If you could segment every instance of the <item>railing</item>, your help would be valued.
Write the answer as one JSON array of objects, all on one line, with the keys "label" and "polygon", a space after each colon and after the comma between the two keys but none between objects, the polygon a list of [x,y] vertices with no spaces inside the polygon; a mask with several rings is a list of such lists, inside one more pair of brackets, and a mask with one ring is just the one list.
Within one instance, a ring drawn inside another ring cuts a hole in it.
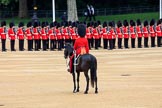
[{"label": "railing", "polygon": [[[137,13],[153,12],[157,12],[159,11],[159,7],[158,6],[154,7],[142,6],[144,7],[139,6],[141,7],[124,7],[116,8],[112,9],[114,8],[109,8],[97,9],[95,10],[95,14],[98,16],[102,16],[113,15],[122,14]],[[16,17],[18,16],[18,12],[16,11],[17,12],[13,11],[0,11],[0,18],[9,18]],[[52,10],[37,10],[37,16],[40,18],[51,18],[52,16]],[[56,10],[55,13],[56,11],[55,16],[57,17],[61,17],[66,10]],[[82,10],[78,10],[78,15],[79,17],[84,16],[84,14],[85,10],[83,8]],[[28,13],[29,17],[32,17],[34,12],[33,10],[29,10]]]}]

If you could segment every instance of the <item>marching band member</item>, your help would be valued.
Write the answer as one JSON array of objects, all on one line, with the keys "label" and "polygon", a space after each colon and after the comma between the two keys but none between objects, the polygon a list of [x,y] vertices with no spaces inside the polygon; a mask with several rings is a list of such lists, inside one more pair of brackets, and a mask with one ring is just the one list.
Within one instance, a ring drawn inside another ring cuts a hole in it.
[{"label": "marching band member", "polygon": [[151,41],[151,47],[155,47],[155,41],[156,33],[155,30],[156,32],[155,28],[156,30],[155,25],[155,20],[153,18],[150,22],[149,33],[150,31]]},{"label": "marching band member", "polygon": [[18,27],[19,27],[17,31],[17,37],[19,40],[19,51],[24,51],[24,40],[25,34],[24,23],[22,22],[20,22]]},{"label": "marching band member", "polygon": [[144,47],[147,48],[148,48],[148,40],[149,34],[148,25],[148,21],[146,19],[144,22],[143,32],[144,38]]},{"label": "marching band member", "polygon": [[32,27],[32,23],[30,22],[28,22],[26,26],[27,26],[26,32],[26,36],[28,43],[28,51],[32,51],[33,47],[33,36],[32,38],[33,31],[31,25]]},{"label": "marching band member", "polygon": [[9,27],[10,27],[8,31],[8,35],[10,39],[10,44],[11,42],[10,46],[11,44],[11,51],[16,51],[15,48],[15,44],[16,34],[16,30],[14,26],[14,23],[11,22],[9,25]]},{"label": "marching band member", "polygon": [[117,24],[116,33],[117,31],[118,41],[118,48],[121,49],[122,49],[122,42],[123,34],[122,29],[122,25],[121,21],[118,21]]},{"label": "marching band member", "polygon": [[6,50],[6,40],[7,30],[6,25],[6,21],[2,21],[1,24],[0,30],[0,34],[2,45],[2,52],[5,52]]},{"label": "marching band member", "polygon": [[138,48],[142,48],[142,44],[140,43],[142,43],[142,39],[143,33],[140,19],[137,19],[136,34],[137,32],[138,42]]}]

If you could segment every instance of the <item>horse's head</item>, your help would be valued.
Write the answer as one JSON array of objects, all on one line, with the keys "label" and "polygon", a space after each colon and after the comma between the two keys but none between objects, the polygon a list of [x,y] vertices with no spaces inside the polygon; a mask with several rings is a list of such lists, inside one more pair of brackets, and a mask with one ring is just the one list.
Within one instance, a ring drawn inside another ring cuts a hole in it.
[{"label": "horse's head", "polygon": [[71,44],[67,43],[65,46],[64,53],[64,57],[66,60],[68,56],[69,58],[73,53],[73,48]]}]

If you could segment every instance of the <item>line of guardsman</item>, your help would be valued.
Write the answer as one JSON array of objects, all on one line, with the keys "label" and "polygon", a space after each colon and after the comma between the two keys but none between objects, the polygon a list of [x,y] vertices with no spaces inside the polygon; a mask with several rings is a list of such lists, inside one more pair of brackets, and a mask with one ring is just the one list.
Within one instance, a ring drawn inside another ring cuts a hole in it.
[{"label": "line of guardsman", "polygon": [[32,22],[28,22],[26,26],[27,27],[24,27],[24,23],[22,22],[19,23],[18,28],[15,27],[14,23],[9,23],[9,28],[7,29],[5,20],[4,22],[3,20],[1,23],[0,31],[0,35],[2,44],[2,51],[6,51],[6,39],[9,38],[10,40],[10,45],[11,51],[16,51],[15,48],[15,39],[18,39],[19,41],[19,51],[24,51],[24,40],[27,40],[27,46],[28,51],[33,51],[33,50],[37,51],[41,50],[45,51],[49,49],[52,51],[53,51],[56,49],[61,50],[64,48],[64,44],[67,43],[72,43],[74,44],[76,38],[78,37],[76,25],[76,22],[65,22],[57,23],[56,21],[49,24],[47,23],[49,22],[42,22],[40,25],[40,22],[34,22],[32,25]]},{"label": "line of guardsman", "polygon": [[[95,41],[95,49],[99,49],[97,48],[101,46],[101,39],[103,39],[103,48],[112,50],[112,49],[116,48],[116,42],[117,40],[117,45],[119,49],[126,48],[126,49],[130,47],[132,48],[139,47],[137,48],[142,48],[142,39],[144,39],[143,42],[144,40],[143,46],[146,48],[150,47],[149,46],[149,39],[151,39],[151,47],[155,47],[157,45],[157,47],[161,47],[162,41],[162,19],[159,19],[156,23],[154,19],[153,19],[149,22],[146,20],[145,20],[142,25],[140,19],[139,20],[138,18],[136,22],[132,20],[130,20],[129,24],[127,20],[122,21],[124,22],[119,21],[115,24],[114,20],[107,23],[108,22],[103,22],[103,23],[102,27],[100,21],[95,22],[95,23],[92,22],[87,24],[87,33],[86,35],[88,39],[90,48],[91,47],[93,47],[93,38]],[[129,39],[131,39],[131,43],[129,47]],[[136,44],[136,38],[137,40],[137,47]],[[124,41],[124,44],[121,43]],[[155,40],[156,38],[157,40],[157,41]],[[157,44],[155,44],[156,42]],[[123,44],[123,48],[122,46]]]},{"label": "line of guardsman", "polygon": [[[86,37],[88,40],[90,50],[92,48],[93,48],[97,49],[102,46],[101,43],[101,39],[103,39],[103,48],[112,50],[112,49],[116,48],[116,42],[119,49],[125,48],[129,48],[129,39],[131,39],[131,46],[132,48],[139,47],[137,48],[142,48],[142,39],[144,39],[144,43],[143,44],[145,48],[149,47],[149,43],[148,42],[150,38],[151,40],[151,47],[156,47],[155,43],[156,41],[158,47],[161,47],[162,35],[162,21],[160,18],[156,23],[154,19],[152,19],[149,23],[146,19],[142,25],[140,20],[139,18],[136,22],[132,20],[128,23],[128,21],[124,19],[123,24],[120,20],[115,25],[115,21],[111,21],[107,23],[106,21],[101,25],[101,21],[93,22],[89,22],[86,24],[86,22],[83,22],[87,26],[86,33]],[[28,42],[28,51],[33,51],[33,50],[37,51],[41,50],[45,51],[49,49],[53,51],[54,50],[56,49],[61,50],[63,49],[65,43],[70,43],[74,44],[76,38],[77,39],[78,38],[77,29],[77,25],[82,22],[63,22],[59,23],[56,21],[49,24],[47,23],[49,22],[34,22],[32,25],[32,22],[28,22],[25,29],[23,21],[19,23],[18,28],[15,28],[15,27],[14,23],[10,23],[8,30],[6,27],[6,22],[2,20],[0,30],[0,34],[2,45],[2,51],[6,51],[6,39],[9,38],[10,40],[10,45],[11,51],[15,51],[15,39],[19,39],[19,50],[22,51],[24,50],[24,40],[25,38]],[[136,44],[136,38],[137,40],[137,47]],[[157,38],[157,41],[154,40]],[[124,44],[121,43],[124,41]]]}]

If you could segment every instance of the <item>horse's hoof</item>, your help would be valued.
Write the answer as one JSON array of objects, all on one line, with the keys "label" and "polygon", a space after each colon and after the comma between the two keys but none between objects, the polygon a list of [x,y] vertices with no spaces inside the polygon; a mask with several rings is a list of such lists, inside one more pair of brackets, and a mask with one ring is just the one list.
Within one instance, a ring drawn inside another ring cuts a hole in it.
[{"label": "horse's hoof", "polygon": [[98,91],[95,91],[95,94],[98,94]]},{"label": "horse's hoof", "polygon": [[84,94],[88,94],[87,90],[86,92],[85,90]]},{"label": "horse's hoof", "polygon": [[79,92],[79,90],[78,88],[76,92]]},{"label": "horse's hoof", "polygon": [[73,93],[76,93],[76,91],[73,91]]}]

